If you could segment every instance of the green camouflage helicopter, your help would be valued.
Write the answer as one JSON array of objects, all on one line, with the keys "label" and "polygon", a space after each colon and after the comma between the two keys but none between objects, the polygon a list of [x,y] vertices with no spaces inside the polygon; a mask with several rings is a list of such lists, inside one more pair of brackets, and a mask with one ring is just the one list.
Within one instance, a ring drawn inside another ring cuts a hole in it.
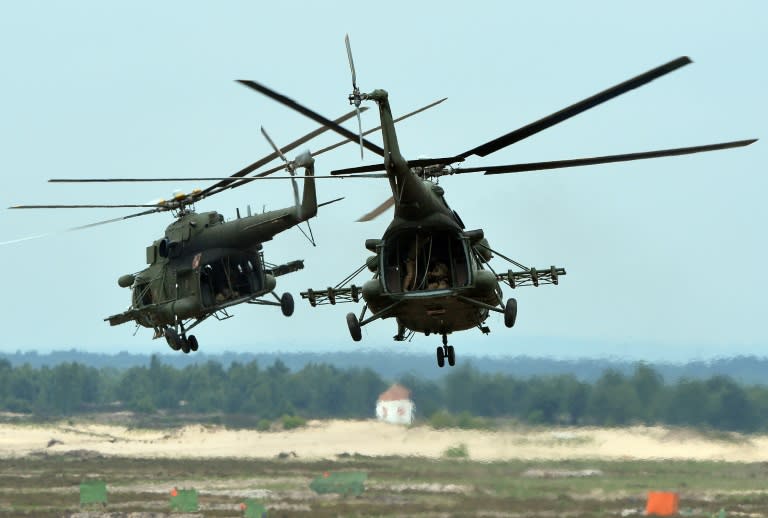
[{"label": "green camouflage helicopter", "polygon": [[[219,212],[195,212],[194,203],[233,185],[221,185],[206,191],[197,189],[188,194],[176,193],[172,199],[146,205],[123,205],[123,207],[150,207],[146,211],[117,219],[124,219],[157,212],[171,211],[176,219],[166,229],[163,237],[154,241],[146,250],[146,259],[149,266],[137,273],[123,275],[117,280],[120,287],[131,288],[131,304],[128,310],[105,319],[112,326],[132,322],[154,330],[154,338],[164,337],[171,348],[186,353],[198,350],[198,340],[188,332],[211,316],[222,320],[232,316],[226,311],[229,307],[243,303],[279,306],[285,316],[291,316],[295,307],[290,292],[278,297],[275,291],[277,277],[303,268],[303,260],[296,260],[280,265],[272,265],[264,260],[262,243],[271,240],[275,235],[315,216],[318,208],[313,176],[314,160],[307,151],[288,165],[289,169],[302,168],[307,171],[302,200],[291,207],[240,217],[227,222]],[[83,207],[57,205],[39,206],[21,205],[10,208],[78,208]]]},{"label": "green camouflage helicopter", "polygon": [[[48,181],[61,183],[217,181],[205,190],[197,189],[188,194],[176,193],[172,199],[144,205],[15,205],[12,209],[111,208],[148,208],[143,212],[69,229],[76,230],[169,210],[177,218],[166,229],[163,237],[153,242],[146,250],[147,268],[137,273],[123,275],[117,280],[120,287],[131,288],[131,304],[128,310],[104,319],[114,326],[129,322],[154,330],[154,338],[164,337],[171,348],[186,353],[198,350],[198,340],[188,332],[211,316],[224,321],[232,316],[226,309],[242,303],[278,306],[286,317],[294,311],[294,300],[289,292],[279,296],[275,293],[276,277],[303,269],[303,259],[276,265],[264,261],[262,244],[278,234],[315,216],[319,207],[338,201],[343,198],[317,204],[314,178],[337,178],[314,175],[314,158],[307,150],[290,163],[282,153],[295,149],[329,129],[323,126],[279,149],[262,127],[261,132],[275,151],[228,177],[184,178],[119,178],[53,179]],[[245,185],[256,180],[290,180],[293,186],[295,206],[252,215],[250,209],[245,217],[241,217],[238,209],[236,219],[227,222],[219,212],[194,212],[195,203],[218,193]],[[279,157],[283,164],[251,176],[246,176]],[[446,99],[442,99],[400,117],[396,121],[402,120],[439,104]],[[346,139],[315,152],[315,157],[350,141]],[[338,124],[360,113],[353,110],[329,123]],[[304,178],[303,198],[299,201],[296,178]],[[268,176],[285,168],[291,176],[278,177]],[[312,231],[308,226],[309,234],[302,230],[314,246]],[[297,168],[305,169],[305,176],[294,175]]]},{"label": "green camouflage helicopter", "polygon": [[[397,323],[396,341],[408,340],[415,332],[441,335],[443,345],[435,350],[439,367],[456,364],[454,348],[447,343],[447,334],[476,327],[486,334],[490,331],[485,322],[491,312],[502,313],[506,327],[512,327],[516,322],[517,304],[515,298],[503,299],[500,282],[512,287],[557,284],[565,269],[553,266],[541,269],[527,267],[490,248],[482,230],[467,230],[458,214],[449,207],[444,197],[444,189],[432,180],[447,175],[476,172],[495,174],[542,170],[626,161],[718,150],[749,145],[756,140],[744,140],[710,145],[568,160],[484,167],[461,168],[452,166],[473,155],[486,156],[630,90],[645,84],[691,62],[687,57],[679,58],[491,141],[454,156],[433,159],[407,160],[400,153],[386,90],[361,93],[358,87],[348,38],[345,38],[354,89],[348,100],[358,109],[363,100],[372,100],[378,105],[383,139],[383,149],[360,138],[361,152],[364,147],[382,156],[384,163],[335,171],[330,174],[344,176],[385,170],[393,196],[358,221],[370,220],[394,205],[394,218],[381,239],[368,239],[364,246],[374,254],[355,272],[334,287],[307,291],[300,294],[313,305],[366,301],[360,315],[349,313],[346,318],[350,334],[355,342],[361,340],[361,327],[379,319],[394,317]],[[247,85],[351,138],[343,128],[328,124],[324,118],[291,100],[257,83],[246,81]],[[347,284],[367,266],[375,275],[361,287]],[[496,272],[488,262],[495,254],[518,269]]]}]

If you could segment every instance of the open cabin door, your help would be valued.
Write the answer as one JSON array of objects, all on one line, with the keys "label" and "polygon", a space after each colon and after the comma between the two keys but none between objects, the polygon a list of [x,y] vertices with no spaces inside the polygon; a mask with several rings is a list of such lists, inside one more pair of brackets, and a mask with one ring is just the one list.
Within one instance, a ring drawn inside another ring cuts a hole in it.
[{"label": "open cabin door", "polygon": [[209,259],[200,269],[200,291],[202,299],[203,307],[212,307],[232,300],[254,295],[263,291],[265,283],[263,265],[260,254],[237,252],[224,254]]},{"label": "open cabin door", "polygon": [[383,250],[383,282],[388,292],[395,293],[449,289],[466,286],[469,282],[468,256],[468,243],[456,233],[448,231],[429,232],[413,230],[399,233],[391,237],[385,242]]}]

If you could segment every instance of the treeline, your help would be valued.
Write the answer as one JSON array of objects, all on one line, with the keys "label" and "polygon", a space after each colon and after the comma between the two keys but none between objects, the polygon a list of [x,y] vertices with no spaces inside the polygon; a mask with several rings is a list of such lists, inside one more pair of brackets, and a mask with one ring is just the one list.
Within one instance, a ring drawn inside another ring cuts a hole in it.
[{"label": "treeline", "polygon": [[[264,352],[256,353],[199,351],[193,355],[181,355],[170,351],[157,354],[163,363],[182,369],[190,365],[215,361],[227,368],[234,362],[245,364],[255,360],[262,365],[271,365],[278,359],[294,372],[309,364],[327,363],[343,369],[356,368],[370,368],[386,380],[394,380],[408,372],[425,379],[438,380],[447,373],[446,369],[435,369],[434,353],[418,353],[415,349],[396,354],[388,351],[357,349],[349,352]],[[636,361],[608,358],[561,359],[520,356],[493,357],[477,356],[471,358],[472,366],[482,373],[499,373],[523,378],[570,374],[582,381],[594,382],[609,368],[630,376],[636,365]],[[676,382],[682,378],[707,379],[717,375],[729,376],[740,383],[768,385],[768,357],[736,356],[706,360],[689,361],[683,364],[657,361],[649,364],[669,382]],[[147,365],[151,355],[125,352],[95,353],[72,349],[41,353],[34,351],[0,352],[0,360],[6,359],[16,366],[28,364],[36,368],[74,362],[98,368],[111,367],[122,369]],[[462,354],[462,364],[470,357]],[[535,350],[535,346],[527,346],[531,350]]]},{"label": "treeline", "polygon": [[[342,369],[326,364],[310,364],[292,372],[280,360],[264,368],[256,362],[232,363],[227,369],[215,361],[175,369],[153,356],[149,365],[121,370],[89,367],[76,363],[63,363],[53,367],[12,366],[7,360],[0,360],[0,410],[49,417],[127,409],[143,414],[162,413],[166,415],[209,414],[246,415],[257,420],[272,420],[282,416],[309,418],[367,418],[372,417],[377,396],[390,385],[371,369],[352,368]],[[445,422],[445,415],[482,417],[487,422],[496,419],[510,419],[533,424],[614,426],[636,424],[669,424],[748,432],[768,430],[768,387],[741,385],[727,377],[717,376],[705,380],[683,379],[666,384],[661,375],[649,366],[638,364],[630,375],[609,369],[594,383],[583,382],[570,375],[521,378],[508,375],[483,373],[466,364],[452,369],[437,382],[408,374],[396,380],[411,390],[419,418]]]}]

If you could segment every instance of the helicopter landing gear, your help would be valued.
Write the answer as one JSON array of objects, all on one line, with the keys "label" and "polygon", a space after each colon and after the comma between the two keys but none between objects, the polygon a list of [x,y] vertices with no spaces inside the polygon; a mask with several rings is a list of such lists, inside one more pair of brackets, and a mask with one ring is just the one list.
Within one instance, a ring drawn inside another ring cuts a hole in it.
[{"label": "helicopter landing gear", "polygon": [[447,335],[443,333],[443,344],[441,347],[437,347],[436,352],[437,363],[440,368],[444,367],[446,358],[450,367],[455,366],[455,351],[453,346],[447,344]]},{"label": "helicopter landing gear", "polygon": [[449,366],[455,366],[455,352],[454,347],[450,345],[436,347],[438,348],[436,350],[437,363],[440,368],[444,367],[446,358]]},{"label": "helicopter landing gear", "polygon": [[178,333],[172,328],[169,327],[164,330],[164,336],[170,348],[175,351],[178,351],[182,346]]},{"label": "helicopter landing gear", "polygon": [[197,351],[199,346],[197,339],[194,335],[189,335],[188,337],[184,336],[179,337],[180,347],[183,353],[187,354]]},{"label": "helicopter landing gear", "polygon": [[517,302],[515,298],[511,298],[507,300],[504,310],[504,318],[505,326],[509,328],[513,327],[515,323],[516,319],[517,311]]},{"label": "helicopter landing gear", "polygon": [[288,291],[281,296],[280,301],[280,307],[282,312],[284,316],[288,317],[292,315],[294,311],[294,300],[292,296]]},{"label": "helicopter landing gear", "polygon": [[189,338],[182,332],[181,336],[174,328],[168,327],[162,332],[170,348],[176,351],[180,350],[184,353],[187,354],[198,350],[199,345],[198,341],[194,335],[189,335]]},{"label": "helicopter landing gear", "polygon": [[[398,328],[397,333],[393,338],[394,341],[405,341],[406,339],[406,329],[404,325],[398,320]],[[425,333],[426,336],[429,333]]]},{"label": "helicopter landing gear", "polygon": [[358,319],[355,314],[351,312],[347,314],[346,319],[349,330],[351,336],[354,341],[360,341],[362,337],[361,332],[361,327]]}]

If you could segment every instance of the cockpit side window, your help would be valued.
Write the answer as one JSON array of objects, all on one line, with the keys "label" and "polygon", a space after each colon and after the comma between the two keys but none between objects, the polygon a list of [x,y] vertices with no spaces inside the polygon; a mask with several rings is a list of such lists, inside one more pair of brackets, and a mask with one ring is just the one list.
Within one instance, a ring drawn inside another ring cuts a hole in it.
[{"label": "cockpit side window", "polygon": [[154,302],[153,301],[152,293],[149,282],[145,282],[143,283],[137,283],[133,290],[133,294],[134,306],[140,307],[150,305]]}]

